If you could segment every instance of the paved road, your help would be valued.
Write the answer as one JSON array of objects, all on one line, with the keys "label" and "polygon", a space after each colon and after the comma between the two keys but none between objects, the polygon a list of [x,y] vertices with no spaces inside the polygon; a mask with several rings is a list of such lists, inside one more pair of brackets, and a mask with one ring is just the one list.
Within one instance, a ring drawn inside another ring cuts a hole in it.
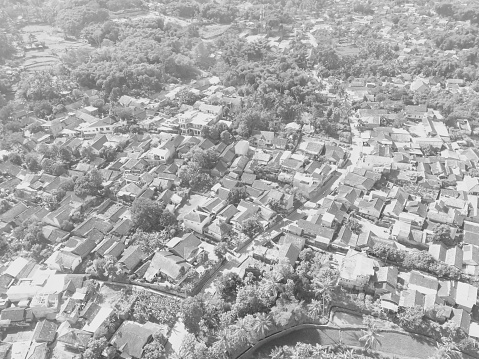
[{"label": "paved road", "polygon": [[132,289],[132,290],[141,291],[141,290],[150,292],[156,294],[166,296],[172,298],[179,299],[183,300],[185,298],[181,296],[173,294],[169,292],[158,290],[153,289],[148,287],[144,287],[140,285],[137,285],[126,283],[110,281],[106,281],[98,279],[94,279],[97,281],[109,285],[115,286],[119,286]]}]

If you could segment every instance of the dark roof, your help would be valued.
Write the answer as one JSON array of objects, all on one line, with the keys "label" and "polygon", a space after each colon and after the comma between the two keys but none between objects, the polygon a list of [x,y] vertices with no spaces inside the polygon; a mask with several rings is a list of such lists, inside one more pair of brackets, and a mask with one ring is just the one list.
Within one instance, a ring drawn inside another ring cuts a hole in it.
[{"label": "dark roof", "polygon": [[47,320],[43,320],[38,322],[35,328],[33,336],[33,340],[37,342],[45,342],[49,343],[54,341],[56,333],[57,327],[56,323],[52,321]]},{"label": "dark roof", "polygon": [[123,255],[119,262],[123,263],[130,271],[134,269],[146,256],[140,248],[139,246],[129,246],[123,253]]},{"label": "dark roof", "polygon": [[128,321],[124,321],[120,327],[111,339],[110,343],[121,352],[125,354],[134,358],[140,358],[142,355],[143,349],[150,339],[153,333],[150,329],[146,329],[143,325],[134,322]]},{"label": "dark roof", "polygon": [[72,233],[76,235],[84,237],[91,230],[95,228],[105,234],[110,230],[111,230],[112,226],[110,223],[104,220],[98,218],[92,217],[87,218],[87,219],[74,229]]},{"label": "dark roof", "polygon": [[96,246],[96,244],[94,240],[90,239],[86,239],[80,243],[72,252],[73,253],[79,255],[80,257],[85,258]]},{"label": "dark roof", "polygon": [[77,348],[77,347],[86,348],[92,335],[91,333],[81,330],[77,329],[73,329],[68,332],[58,337],[58,341],[62,342],[69,345],[70,346]]},{"label": "dark roof", "polygon": [[91,322],[101,309],[101,306],[93,302],[89,302],[80,313],[80,317],[85,319],[90,322]]},{"label": "dark roof", "polygon": [[25,308],[11,307],[2,310],[0,318],[2,320],[9,320],[12,322],[19,322],[24,321],[25,317]]}]

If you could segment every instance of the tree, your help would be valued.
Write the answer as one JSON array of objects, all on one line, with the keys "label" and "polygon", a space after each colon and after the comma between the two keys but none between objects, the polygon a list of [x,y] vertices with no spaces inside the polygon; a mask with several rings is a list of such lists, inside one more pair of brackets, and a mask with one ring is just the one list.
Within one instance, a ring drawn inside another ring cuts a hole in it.
[{"label": "tree", "polygon": [[236,340],[241,343],[247,343],[251,337],[250,332],[252,328],[250,326],[248,321],[244,318],[239,318],[236,322],[232,327],[232,333]]},{"label": "tree", "polygon": [[104,161],[110,162],[114,161],[116,158],[117,153],[115,149],[111,147],[105,146],[100,150],[99,155],[102,158],[106,160]]},{"label": "tree", "polygon": [[176,224],[176,218],[168,211],[163,203],[144,198],[136,198],[132,205],[131,212],[132,220],[134,227],[135,227],[146,232],[165,229],[163,228]]},{"label": "tree", "polygon": [[308,310],[312,318],[316,319],[321,317],[324,313],[324,307],[322,302],[318,300],[314,299],[313,299],[309,305],[308,303]]},{"label": "tree", "polygon": [[219,155],[215,150],[211,149],[203,150],[201,148],[193,147],[185,156],[188,160],[196,163],[203,169],[207,169],[207,170],[211,169],[215,167],[219,159]]},{"label": "tree", "polygon": [[227,202],[228,204],[237,205],[241,202],[241,200],[248,198],[248,194],[245,188],[246,187],[236,187],[232,189],[231,189],[229,193],[228,192]]},{"label": "tree", "polygon": [[95,157],[91,148],[92,147],[82,147],[80,151],[80,155],[82,159],[89,161],[91,161]]},{"label": "tree", "polygon": [[143,349],[142,358],[147,359],[155,359],[160,358],[164,355],[165,349],[162,343],[166,342],[166,341],[163,335],[159,332],[153,335],[153,341],[152,341],[146,345]]},{"label": "tree", "polygon": [[259,338],[264,338],[273,325],[271,316],[267,314],[263,313],[256,313],[254,321],[253,328],[256,334]]},{"label": "tree", "polygon": [[216,290],[220,297],[227,301],[233,301],[235,300],[238,288],[243,284],[243,281],[236,272],[228,272],[217,277],[215,281],[215,286]]},{"label": "tree", "polygon": [[362,232],[362,224],[360,223],[356,220],[352,218],[349,218],[346,224],[349,227],[351,231],[357,235],[360,235]]},{"label": "tree", "polygon": [[248,218],[250,219],[245,220],[242,225],[242,233],[243,233],[249,237],[252,238],[256,235],[260,233],[262,231],[262,227],[258,220],[254,218]]},{"label": "tree", "polygon": [[405,308],[398,313],[399,324],[406,329],[413,330],[417,328],[420,328],[424,314],[423,312],[423,308],[419,306],[414,306],[416,307],[411,307]]},{"label": "tree", "polygon": [[217,257],[221,259],[224,258],[227,252],[228,248],[228,246],[226,242],[221,242],[217,244],[214,249],[214,252]]},{"label": "tree", "polygon": [[88,345],[84,352],[82,353],[81,358],[84,359],[97,359],[101,358],[101,355],[108,345],[108,342],[105,337],[96,339],[92,338],[89,340]]},{"label": "tree", "polygon": [[383,336],[378,333],[378,328],[373,324],[368,326],[367,330],[362,330],[363,334],[363,336],[359,338],[359,341],[364,343],[364,347],[366,350],[373,349],[378,345],[381,345],[379,338]]},{"label": "tree", "polygon": [[192,92],[187,89],[184,89],[179,92],[177,96],[178,97],[178,101],[180,105],[186,104],[191,106],[195,104],[196,101],[200,100],[200,96]]},{"label": "tree", "polygon": [[440,342],[437,343],[437,351],[434,356],[435,359],[453,359],[462,357],[462,356],[459,351],[459,349],[457,345],[453,339],[449,337],[442,337]]},{"label": "tree", "polygon": [[8,157],[9,161],[14,164],[19,165],[23,164],[22,163],[22,159],[20,155],[17,153],[13,152],[8,155]]},{"label": "tree", "polygon": [[22,247],[26,250],[30,250],[33,246],[38,244],[42,247],[46,245],[46,239],[43,234],[42,230],[43,226],[42,222],[32,219],[28,219],[19,226],[14,229],[13,234],[15,238],[21,242]]},{"label": "tree", "polygon": [[132,242],[139,245],[143,252],[148,255],[154,253],[159,250],[163,250],[166,246],[166,242],[170,239],[170,235],[168,230],[163,230],[160,232],[151,232],[151,233],[140,231],[136,231],[132,238]]},{"label": "tree", "polygon": [[100,172],[96,169],[92,169],[92,170],[83,176],[77,179],[74,185],[74,191],[77,196],[81,197],[85,197],[89,195],[93,196],[97,196],[102,188],[103,177]]},{"label": "tree", "polygon": [[227,130],[225,130],[221,132],[220,137],[221,141],[228,145],[231,143],[232,139],[232,137],[229,131]]},{"label": "tree", "polygon": [[444,224],[441,224],[436,226],[433,230],[433,236],[432,238],[433,242],[438,242],[443,243],[448,246],[451,246],[455,244],[455,242],[453,238],[451,238],[451,229],[448,225]]},{"label": "tree", "polygon": [[132,309],[132,313],[134,320],[143,323],[150,321],[154,323],[163,324],[167,326],[171,329],[175,324],[178,318],[179,312],[180,314],[181,303],[176,299],[143,291],[137,295]]}]

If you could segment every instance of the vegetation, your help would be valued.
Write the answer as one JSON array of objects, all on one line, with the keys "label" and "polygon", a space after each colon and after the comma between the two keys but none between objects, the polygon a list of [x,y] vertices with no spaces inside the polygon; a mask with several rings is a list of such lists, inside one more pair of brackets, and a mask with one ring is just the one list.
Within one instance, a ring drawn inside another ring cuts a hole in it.
[{"label": "vegetation", "polygon": [[375,244],[369,253],[375,257],[384,261],[406,269],[415,269],[425,271],[441,278],[444,278],[457,280],[459,279],[468,281],[468,278],[464,276],[460,270],[453,266],[450,266],[442,262],[435,260],[432,255],[425,251],[413,250],[415,251],[409,251],[399,250],[383,244]]},{"label": "vegetation", "polygon": [[133,203],[131,209],[132,220],[135,227],[146,232],[162,230],[168,227],[176,225],[176,219],[172,213],[168,211],[163,203],[154,201],[149,199],[137,198]]}]

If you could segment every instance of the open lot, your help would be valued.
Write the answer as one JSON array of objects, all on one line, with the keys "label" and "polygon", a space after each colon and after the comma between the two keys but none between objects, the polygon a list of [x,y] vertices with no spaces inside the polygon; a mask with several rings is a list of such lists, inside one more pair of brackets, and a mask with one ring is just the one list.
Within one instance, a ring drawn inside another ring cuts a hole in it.
[{"label": "open lot", "polygon": [[184,216],[204,203],[207,199],[207,197],[200,195],[196,194],[192,194],[189,199],[178,211],[178,220],[182,220]]},{"label": "open lot", "polygon": [[26,51],[23,65],[27,71],[31,72],[41,70],[45,70],[59,63],[60,63],[60,56],[70,49],[74,49],[82,47],[90,47],[90,45],[80,41],[70,40],[66,40],[62,31],[49,25],[28,25],[21,29],[22,36],[25,44],[29,44],[31,35],[35,37],[35,41],[45,44],[46,48]]},{"label": "open lot", "polygon": [[221,35],[227,31],[231,26],[232,25],[208,25],[200,28],[199,32],[202,39],[206,39],[207,40],[215,38]]}]

